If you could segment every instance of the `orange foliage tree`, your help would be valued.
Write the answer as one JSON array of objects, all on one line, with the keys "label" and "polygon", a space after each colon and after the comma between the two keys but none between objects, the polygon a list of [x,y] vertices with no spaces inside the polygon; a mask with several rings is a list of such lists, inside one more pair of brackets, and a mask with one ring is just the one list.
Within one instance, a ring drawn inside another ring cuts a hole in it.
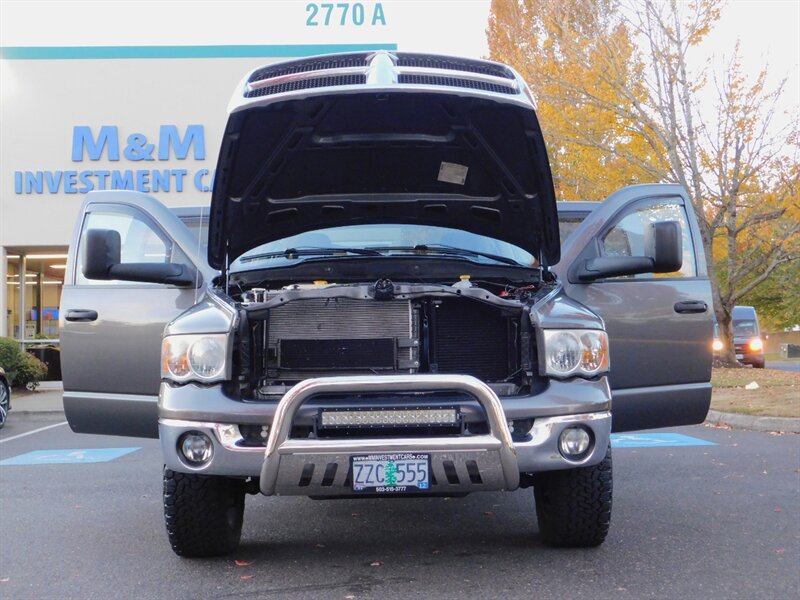
[{"label": "orange foliage tree", "polygon": [[[487,33],[491,58],[514,66],[528,82],[537,101],[537,109],[550,152],[558,196],[563,199],[601,199],[624,184],[664,181],[682,183],[692,199],[700,225],[714,293],[716,315],[722,334],[731,340],[731,311],[735,304],[795,257],[800,228],[796,213],[798,121],[782,128],[776,126],[777,104],[784,87],[766,88],[766,69],[751,79],[744,75],[737,45],[718,76],[707,61],[695,66],[690,60],[720,18],[721,0],[696,0],[692,2],[650,0],[493,0]],[[711,89],[717,91],[713,117],[700,110],[699,93]],[[725,362],[736,364],[730,342]]]}]

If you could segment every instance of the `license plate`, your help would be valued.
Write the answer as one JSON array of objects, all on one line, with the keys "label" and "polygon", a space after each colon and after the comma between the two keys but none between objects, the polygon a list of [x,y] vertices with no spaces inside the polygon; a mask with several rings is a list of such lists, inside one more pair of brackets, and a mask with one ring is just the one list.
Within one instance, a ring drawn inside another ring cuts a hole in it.
[{"label": "license plate", "polygon": [[735,356],[737,360],[743,359],[743,354],[736,354]]},{"label": "license plate", "polygon": [[371,491],[381,493],[394,493],[413,492],[429,489],[430,458],[429,454],[418,454],[405,453],[401,454],[380,454],[356,456],[351,457],[352,477],[352,491]]}]

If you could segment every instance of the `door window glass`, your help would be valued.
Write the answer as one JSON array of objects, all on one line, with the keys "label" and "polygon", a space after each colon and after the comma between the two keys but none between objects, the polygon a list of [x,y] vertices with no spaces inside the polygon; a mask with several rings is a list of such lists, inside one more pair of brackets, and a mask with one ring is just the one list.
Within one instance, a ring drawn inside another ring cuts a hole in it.
[{"label": "door window glass", "polygon": [[135,285],[155,285],[125,281],[90,280],[83,276],[83,267],[85,260],[85,232],[91,229],[115,230],[120,233],[122,263],[150,263],[189,262],[177,248],[173,251],[173,244],[147,220],[133,211],[100,211],[89,212],[85,219],[78,254],[78,268],[76,274],[76,285],[107,285],[112,284]]},{"label": "door window glass", "polygon": [[636,206],[619,220],[616,225],[609,230],[601,240],[601,252],[604,257],[647,256],[647,234],[651,224],[663,221],[678,221],[681,229],[682,239],[683,262],[680,270],[672,273],[661,273],[657,274],[647,273],[627,277],[643,278],[662,277],[692,277],[696,275],[695,259],[689,226],[683,206],[674,202],[661,202]]}]

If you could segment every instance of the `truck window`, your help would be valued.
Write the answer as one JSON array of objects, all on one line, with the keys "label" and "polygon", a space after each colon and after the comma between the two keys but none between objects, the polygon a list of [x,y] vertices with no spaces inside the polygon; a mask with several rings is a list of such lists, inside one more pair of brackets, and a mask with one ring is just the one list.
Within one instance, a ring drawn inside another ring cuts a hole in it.
[{"label": "truck window", "polygon": [[78,250],[78,267],[75,274],[75,285],[120,285],[152,286],[153,284],[118,281],[89,280],[83,276],[83,266],[85,259],[85,232],[91,229],[102,229],[119,231],[121,240],[121,262],[126,263],[143,263],[188,262],[186,256],[153,224],[143,215],[132,209],[118,208],[106,210],[100,209],[87,214],[84,223]]},{"label": "truck window", "polygon": [[[636,205],[620,218],[614,226],[606,233],[601,242],[601,252],[603,256],[615,257],[624,256],[644,256],[647,252],[645,245],[645,235],[647,227],[652,223],[663,221],[678,221],[681,227],[683,256],[683,263],[681,268],[678,272],[654,275],[657,277],[696,277],[696,265],[690,230],[684,207],[674,202],[660,201],[660,202]],[[653,274],[646,273],[633,276],[638,279],[654,278]]]}]

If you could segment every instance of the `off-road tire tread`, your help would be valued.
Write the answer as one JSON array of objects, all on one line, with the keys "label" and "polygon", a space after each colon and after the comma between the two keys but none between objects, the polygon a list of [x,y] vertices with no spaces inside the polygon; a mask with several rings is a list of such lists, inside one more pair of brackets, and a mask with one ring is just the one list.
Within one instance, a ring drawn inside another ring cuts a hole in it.
[{"label": "off-road tire tread", "polygon": [[539,473],[534,478],[534,491],[537,516],[541,538],[549,545],[559,547],[596,547],[603,543],[609,530],[612,504],[612,467],[611,450],[609,446],[602,462],[594,466]]},{"label": "off-road tire tread", "polygon": [[230,478],[173,472],[165,467],[163,482],[163,497],[166,528],[172,549],[177,555],[187,557],[205,557],[226,555],[234,551],[239,545],[243,520],[245,488],[243,481]]}]

